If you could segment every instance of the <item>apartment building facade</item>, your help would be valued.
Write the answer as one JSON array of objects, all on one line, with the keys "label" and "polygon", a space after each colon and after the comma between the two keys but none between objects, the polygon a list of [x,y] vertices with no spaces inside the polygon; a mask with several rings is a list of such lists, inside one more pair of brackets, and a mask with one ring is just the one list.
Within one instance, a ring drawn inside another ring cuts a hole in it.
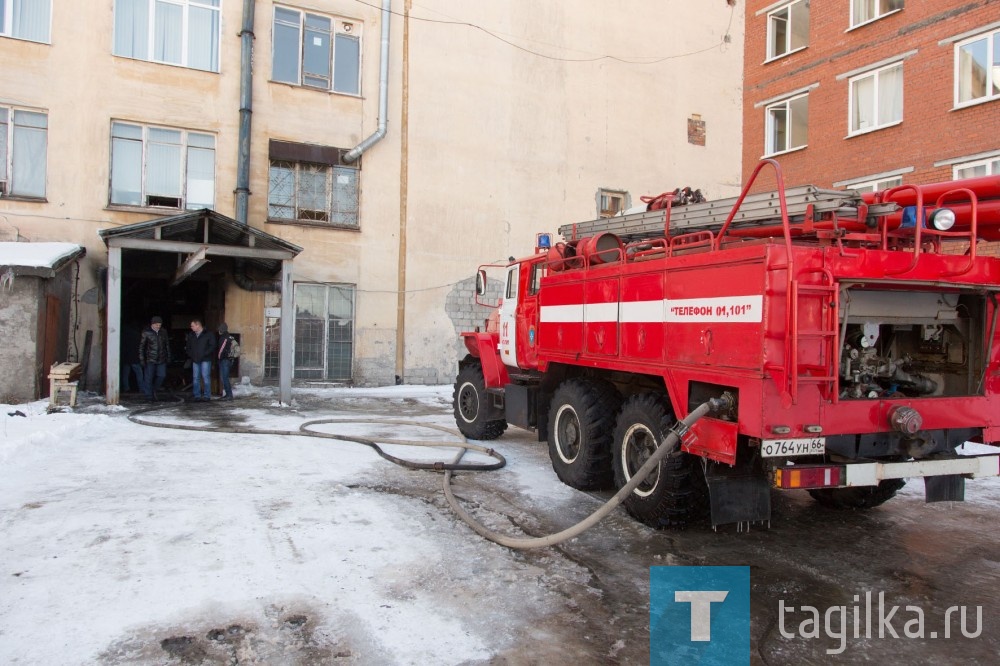
[{"label": "apartment building facade", "polygon": [[[455,333],[486,316],[470,296],[477,265],[531,252],[536,234],[678,186],[697,185],[713,196],[731,196],[739,186],[743,8],[720,0],[696,8],[681,0],[649,5],[638,0],[619,3],[612,12],[595,0],[563,5],[516,0],[499,3],[395,0],[99,0],[83,8],[68,0],[0,0],[0,215],[0,240],[73,242],[86,248],[74,297],[76,316],[70,338],[92,332],[88,386],[108,388],[107,359],[122,352],[106,343],[159,314],[178,342],[193,316],[212,328],[225,321],[241,338],[240,375],[254,382],[276,379],[282,314],[292,312],[294,379],[364,385],[450,382],[462,347]],[[189,252],[186,245],[164,245],[165,252],[125,247],[109,278],[108,235],[155,235],[187,226],[199,233],[210,218],[233,244],[299,248],[290,268],[292,309],[268,283],[282,277],[271,264]],[[120,287],[120,312],[108,314],[108,284]],[[690,71],[713,71],[710,82],[692,82]]]},{"label": "apartment building facade", "polygon": [[[746,175],[765,156],[780,163],[787,185],[811,184],[873,191],[904,184],[921,184],[1000,173],[1000,14],[996,2],[939,0],[751,0],[746,7],[744,130],[743,168]],[[773,179],[767,173],[754,190],[773,189]]]}]

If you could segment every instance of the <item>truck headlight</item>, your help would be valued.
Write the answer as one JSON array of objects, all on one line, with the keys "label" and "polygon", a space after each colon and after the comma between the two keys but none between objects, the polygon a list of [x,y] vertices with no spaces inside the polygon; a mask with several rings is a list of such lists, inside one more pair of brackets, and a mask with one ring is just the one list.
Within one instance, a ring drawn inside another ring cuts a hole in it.
[{"label": "truck headlight", "polygon": [[950,209],[943,208],[933,211],[930,217],[931,226],[940,231],[947,231],[953,227],[956,221],[956,214]]}]

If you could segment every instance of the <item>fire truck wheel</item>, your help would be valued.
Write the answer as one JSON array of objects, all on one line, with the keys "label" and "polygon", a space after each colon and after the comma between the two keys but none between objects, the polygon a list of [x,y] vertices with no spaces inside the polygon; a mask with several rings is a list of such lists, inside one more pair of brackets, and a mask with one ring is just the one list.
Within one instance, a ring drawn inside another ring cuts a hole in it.
[{"label": "fire truck wheel", "polygon": [[[624,502],[627,512],[642,523],[655,528],[669,527],[680,528],[699,520],[708,514],[708,493],[699,457],[677,451],[665,457],[658,466],[633,492]],[[675,418],[664,397],[648,393],[631,397],[622,407],[615,430],[613,447],[615,484],[618,489],[624,486],[666,438]]]},{"label": "fire truck wheel", "polygon": [[904,479],[890,479],[881,481],[878,486],[872,486],[808,490],[809,494],[820,504],[828,508],[841,509],[868,509],[876,507],[891,499],[906,484]]},{"label": "fire truck wheel", "polygon": [[571,379],[562,383],[555,392],[550,407],[548,422],[548,445],[550,459],[554,470],[561,481],[570,487],[581,490],[594,490],[611,488],[613,481],[611,462],[611,440],[615,412],[621,401],[620,395],[612,384],[599,380]]},{"label": "fire truck wheel", "polygon": [[486,391],[481,364],[477,361],[463,366],[456,379],[454,397],[454,408],[456,423],[461,433],[467,438],[477,440],[494,440],[504,433],[508,425],[505,420],[487,420],[485,407]]}]

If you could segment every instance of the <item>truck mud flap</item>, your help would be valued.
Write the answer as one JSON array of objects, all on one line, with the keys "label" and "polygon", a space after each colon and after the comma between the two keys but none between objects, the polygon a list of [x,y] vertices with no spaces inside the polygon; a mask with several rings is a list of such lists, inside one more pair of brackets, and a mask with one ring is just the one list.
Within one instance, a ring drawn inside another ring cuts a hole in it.
[{"label": "truck mud flap", "polygon": [[771,512],[770,495],[770,487],[766,476],[738,469],[710,463],[706,472],[706,480],[709,491],[712,526],[734,523],[748,523],[769,521]]},{"label": "truck mud flap", "polygon": [[945,476],[927,477],[924,478],[925,484],[925,499],[926,503],[944,501],[964,501],[965,479],[962,475],[943,475]]}]

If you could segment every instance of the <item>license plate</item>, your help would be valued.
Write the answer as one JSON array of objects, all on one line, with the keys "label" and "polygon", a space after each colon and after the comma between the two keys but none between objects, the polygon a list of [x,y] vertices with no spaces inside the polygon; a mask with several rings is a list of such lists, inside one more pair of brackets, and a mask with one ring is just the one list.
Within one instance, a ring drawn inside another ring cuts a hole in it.
[{"label": "license plate", "polygon": [[812,455],[820,455],[825,453],[825,437],[807,439],[791,439],[761,440],[761,456],[766,457],[782,457]]}]

